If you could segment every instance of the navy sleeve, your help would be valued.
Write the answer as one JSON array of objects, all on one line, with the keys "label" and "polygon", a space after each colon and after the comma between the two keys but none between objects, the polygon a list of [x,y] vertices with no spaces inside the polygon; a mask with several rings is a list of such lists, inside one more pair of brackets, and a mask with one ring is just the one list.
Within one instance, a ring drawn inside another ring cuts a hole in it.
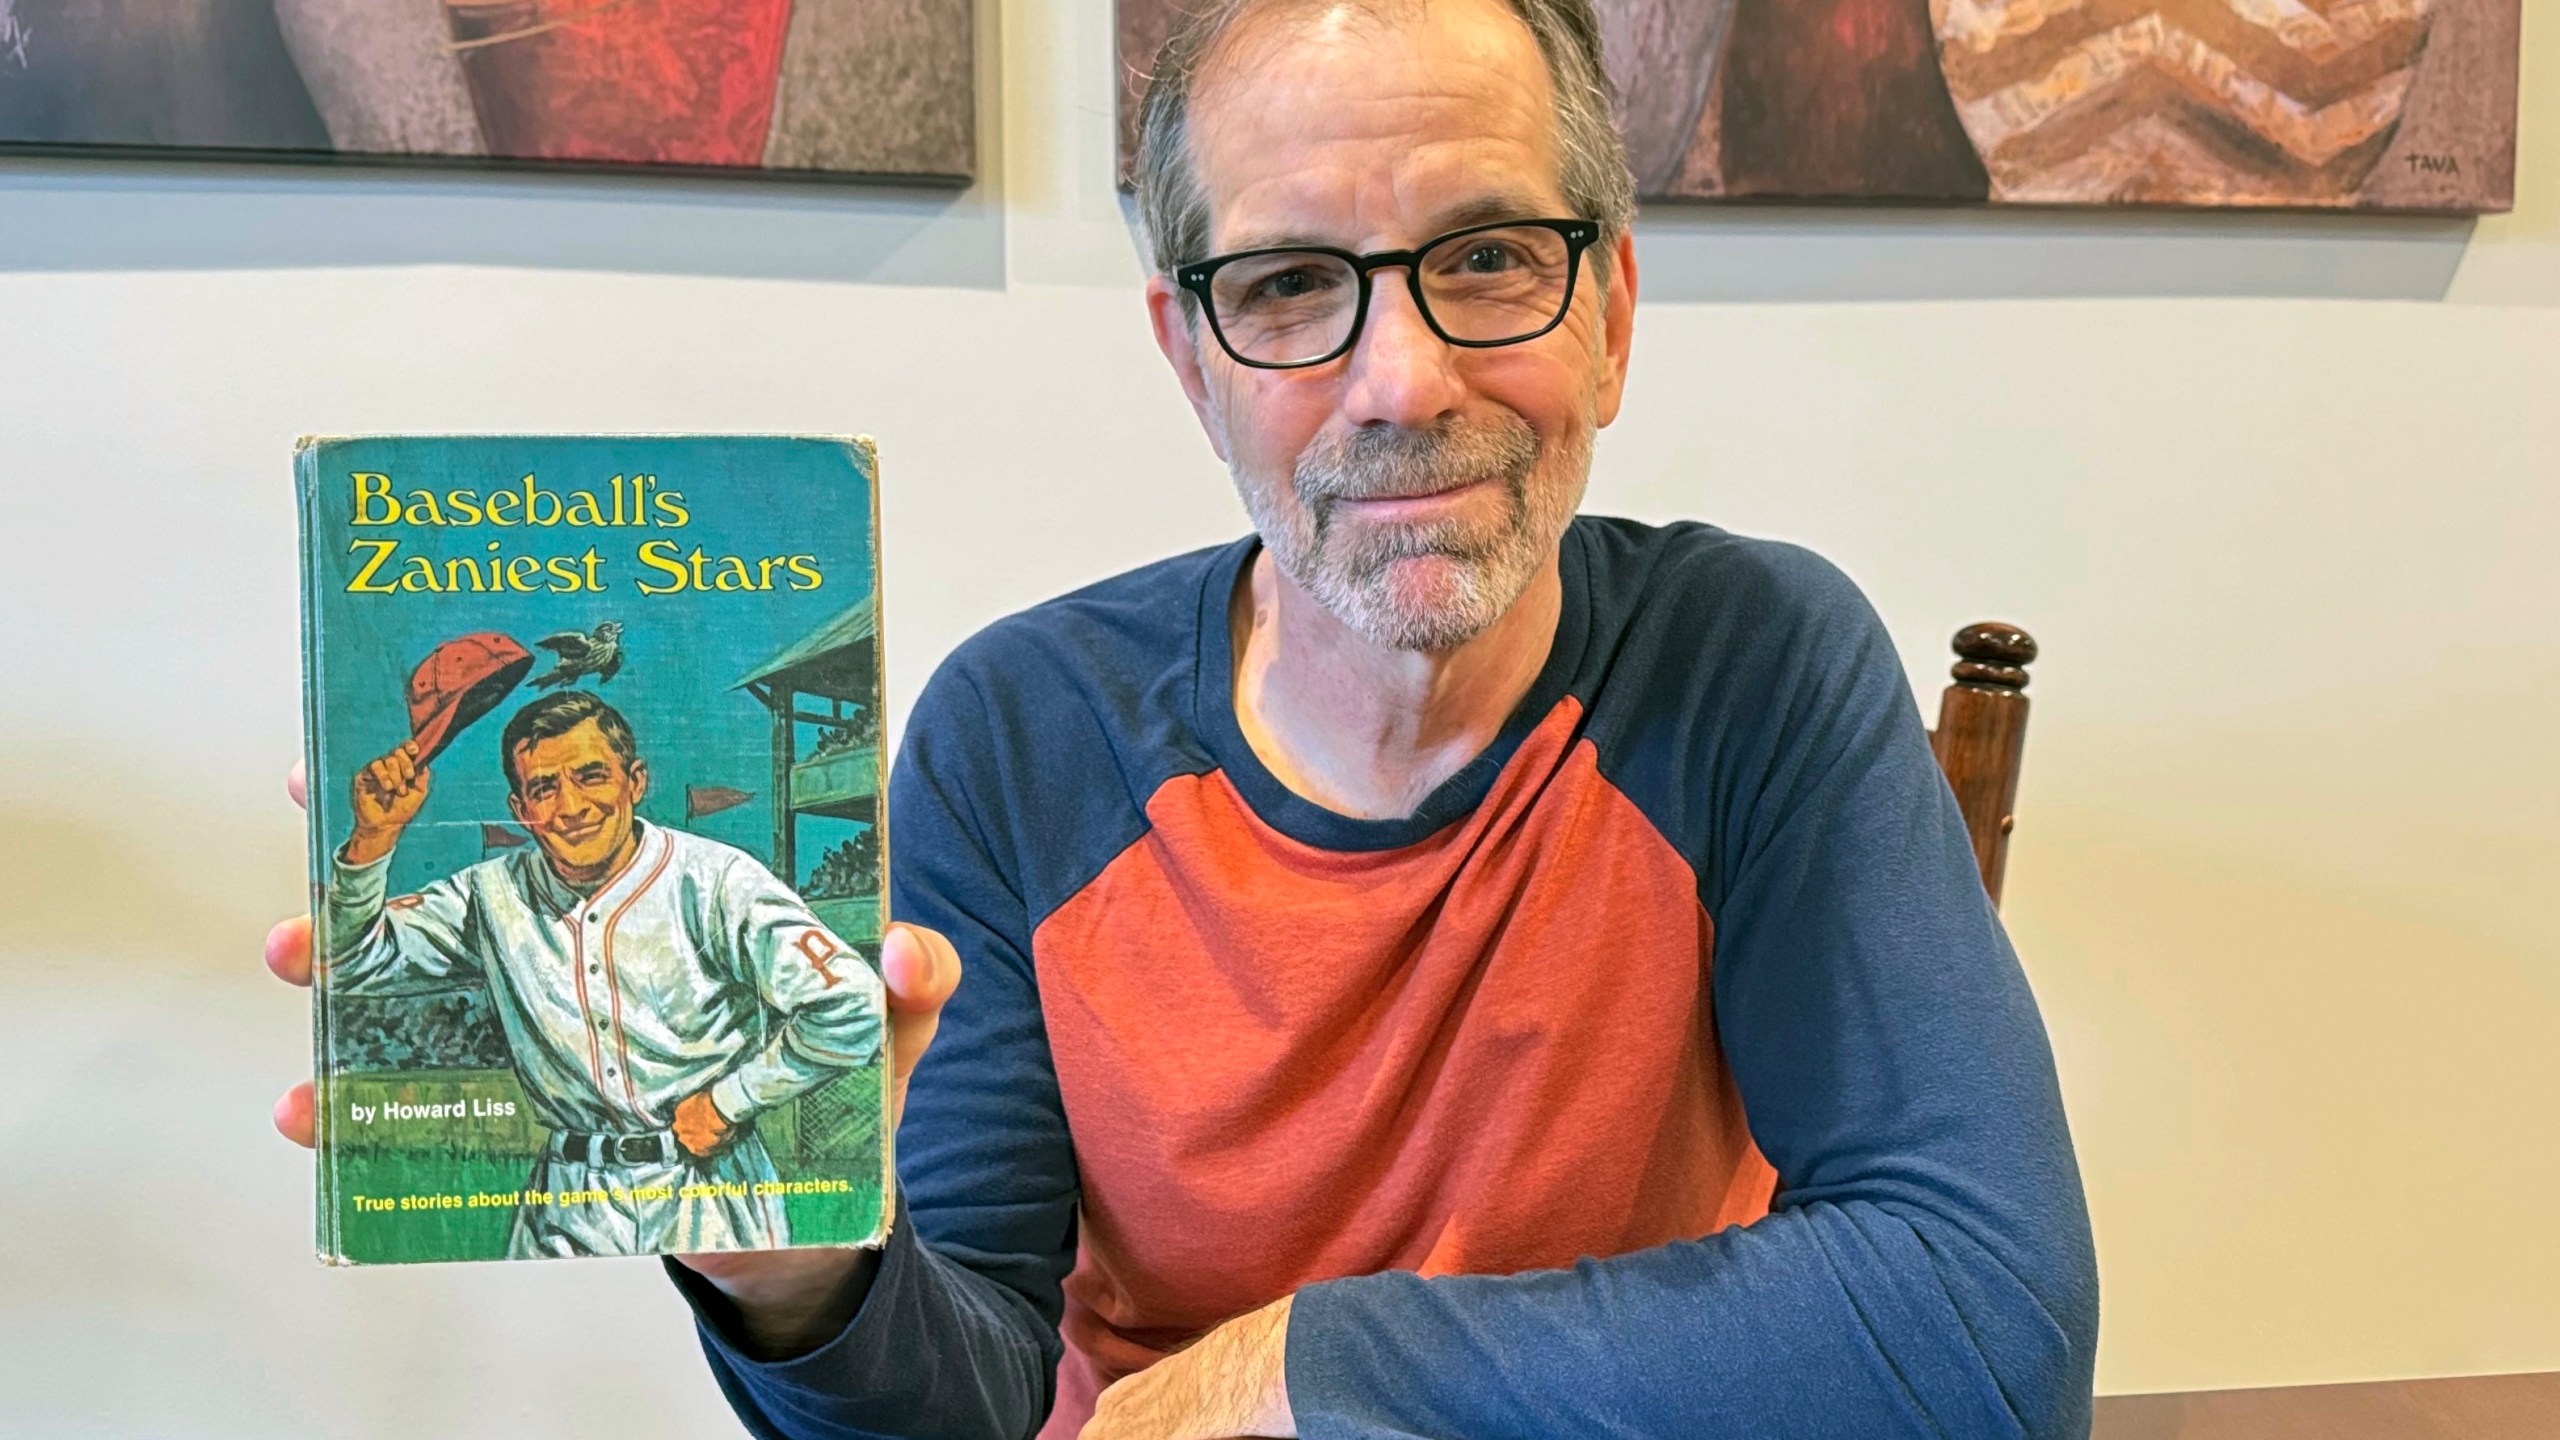
[{"label": "navy sleeve", "polygon": [[1711,980],[1719,1032],[1755,1141],[1780,1175],[1773,1214],[1710,1237],[1521,1276],[1424,1278],[1399,1272],[1331,1281],[1299,1293],[1288,1337],[1288,1381],[1302,1436],[1556,1440],[1589,1437],[2085,1436],[2089,1427],[2098,1302],[2093,1244],[2047,1039],[2023,972],[1980,885],[1965,833],[1886,634],[1848,580],[1801,550],[1738,541],[1755,557],[1687,587],[1706,602],[1656,605],[1630,625],[1616,665],[1642,667],[1678,693],[1601,745],[1604,772],[1699,864],[1701,895],[1716,926]]},{"label": "navy sleeve", "polygon": [[952,665],[935,678],[909,721],[889,795],[892,915],[947,935],[963,960],[963,982],[944,1010],[935,1040],[913,1075],[897,1140],[902,1208],[855,1316],[842,1333],[809,1354],[773,1364],[748,1359],[734,1344],[724,1303],[696,1276],[677,1270],[718,1382],[749,1430],[764,1440],[845,1440],[875,1436],[1008,1440],[1036,1434],[1053,1404],[1064,1276],[1073,1263],[1078,1180],[1032,971],[1026,902],[987,836],[977,798],[1004,794],[984,703],[965,670]]}]

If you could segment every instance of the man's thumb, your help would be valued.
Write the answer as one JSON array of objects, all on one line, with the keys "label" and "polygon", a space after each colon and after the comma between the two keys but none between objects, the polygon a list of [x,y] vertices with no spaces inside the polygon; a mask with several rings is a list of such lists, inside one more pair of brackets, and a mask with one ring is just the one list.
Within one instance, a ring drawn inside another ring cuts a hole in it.
[{"label": "man's thumb", "polygon": [[931,1043],[938,1028],[939,1012],[958,987],[961,969],[956,951],[945,937],[924,927],[893,923],[883,937],[882,966],[889,1008],[896,1018],[892,1027],[892,1117],[902,1119],[909,1076]]},{"label": "man's thumb", "polygon": [[890,925],[883,941],[882,964],[890,1008],[899,1014],[922,1017],[936,1014],[956,990],[961,976],[961,963],[951,942],[935,931],[903,922]]}]

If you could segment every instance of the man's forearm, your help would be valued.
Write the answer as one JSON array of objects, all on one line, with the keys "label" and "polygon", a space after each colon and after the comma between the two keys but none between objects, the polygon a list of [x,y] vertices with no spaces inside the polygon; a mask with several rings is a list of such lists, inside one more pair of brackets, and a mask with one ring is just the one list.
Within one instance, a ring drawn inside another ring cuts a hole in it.
[{"label": "man's forearm", "polygon": [[469,900],[450,877],[429,884],[394,907],[387,899],[389,851],[366,864],[353,863],[343,847],[335,857],[321,912],[315,919],[315,962],[324,963],[331,988],[338,994],[418,992],[452,985],[480,968],[467,932]]},{"label": "man's forearm", "polygon": [[792,1015],[778,1033],[751,1057],[715,1081],[707,1093],[722,1115],[733,1122],[745,1122],[838,1078],[857,1066],[878,1060],[882,1027],[879,1016],[886,1003],[877,999],[869,1001],[870,1013],[863,1025],[863,1044],[820,1058],[805,1053],[801,1038],[804,1033],[806,1010]]},{"label": "man's forearm", "polygon": [[334,858],[316,935],[318,958],[331,964],[349,958],[384,915],[387,896],[385,862],[391,852],[387,849],[369,859],[359,860],[351,853],[351,846],[342,846]]},{"label": "man's forearm", "polygon": [[774,1294],[764,1297],[754,1318],[707,1278],[671,1259],[670,1270],[695,1309],[706,1356],[743,1423],[762,1440],[844,1440],[854,1436],[895,1435],[923,1440],[1029,1440],[1048,1415],[1059,1349],[1056,1333],[1017,1292],[930,1250],[902,1219],[880,1252],[857,1252],[860,1271],[826,1296]]},{"label": "man's forearm", "polygon": [[1286,1385],[1287,1336],[1294,1297],[1284,1298],[1223,1324],[1194,1344],[1107,1388],[1079,1440],[1231,1440],[1238,1436],[1293,1438],[1299,1434]]},{"label": "man's forearm", "polygon": [[2043,1440],[2086,1434],[2095,1308],[2067,1222],[2022,1245],[1995,1245],[1948,1217],[1914,1205],[1858,1200],[1807,1205],[1719,1235],[1560,1270],[1513,1276],[1420,1277],[1405,1272],[1330,1282],[1299,1292],[1289,1344],[1289,1395],[1302,1433],[1332,1436],[1463,1435],[1473,1440],[1568,1440],[1649,1433],[1711,1440],[1958,1435]]}]

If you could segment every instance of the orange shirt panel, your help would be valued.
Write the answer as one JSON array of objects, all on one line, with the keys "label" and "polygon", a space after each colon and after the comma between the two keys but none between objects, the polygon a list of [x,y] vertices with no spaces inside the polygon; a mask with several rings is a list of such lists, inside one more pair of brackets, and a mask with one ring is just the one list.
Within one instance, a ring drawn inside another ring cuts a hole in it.
[{"label": "orange shirt panel", "polygon": [[1417,845],[1380,852],[1325,851],[1290,840],[1259,820],[1220,772],[1175,778],[1149,798],[1150,831],[1039,927],[1033,943],[1044,1014],[1084,1195],[1078,1264],[1066,1284],[1068,1352],[1053,1433],[1072,1435],[1098,1388],[1224,1320],[1327,1277],[1384,1271],[1512,1273],[1699,1236],[1766,1214],[1776,1176],[1754,1147],[1715,1038],[1708,980],[1713,932],[1688,865],[1599,770],[1568,698],[1523,743],[1475,811]]}]

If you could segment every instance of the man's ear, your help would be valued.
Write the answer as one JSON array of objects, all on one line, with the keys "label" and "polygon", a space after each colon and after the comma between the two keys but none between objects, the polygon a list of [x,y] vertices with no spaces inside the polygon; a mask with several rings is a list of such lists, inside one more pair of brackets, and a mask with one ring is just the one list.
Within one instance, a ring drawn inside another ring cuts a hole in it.
[{"label": "man's ear", "polygon": [[1168,277],[1159,274],[1150,278],[1145,291],[1151,329],[1159,348],[1173,369],[1211,445],[1221,462],[1228,459],[1219,426],[1209,405],[1207,380],[1202,365],[1202,353],[1194,311],[1183,293]]},{"label": "man's ear", "polygon": [[645,761],[635,758],[628,763],[627,770],[631,780],[632,798],[631,803],[635,808],[645,797],[649,787],[649,772]]},{"label": "man's ear", "polygon": [[1601,372],[1596,398],[1596,423],[1603,428],[1614,421],[1622,400],[1631,353],[1634,312],[1639,286],[1631,228],[1619,235],[1609,254],[1611,269],[1603,314]]},{"label": "man's ear", "polygon": [[525,808],[518,794],[511,785],[505,801],[511,815],[519,824],[531,829],[530,822],[526,819]]}]

